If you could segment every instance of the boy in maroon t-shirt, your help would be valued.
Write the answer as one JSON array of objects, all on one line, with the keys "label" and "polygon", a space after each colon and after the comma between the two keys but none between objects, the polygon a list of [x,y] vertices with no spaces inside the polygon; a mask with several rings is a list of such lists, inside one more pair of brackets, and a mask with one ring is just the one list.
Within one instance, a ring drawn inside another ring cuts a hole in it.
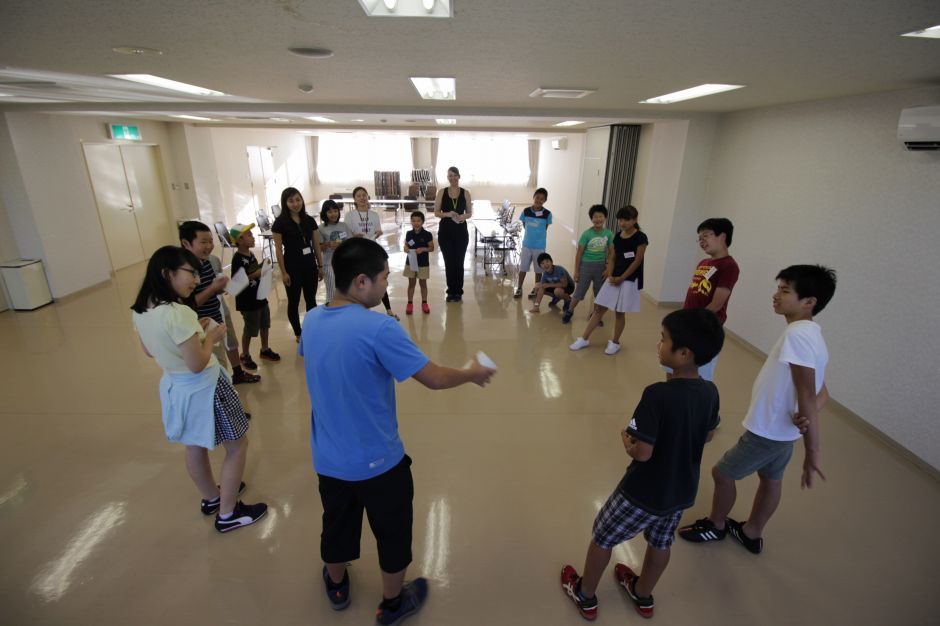
[{"label": "boy in maroon t-shirt", "polygon": [[[729,255],[728,248],[731,244],[733,232],[733,224],[728,218],[708,218],[697,227],[699,245],[708,257],[699,262],[695,270],[683,305],[683,309],[696,308],[705,308],[715,313],[723,325],[727,317],[727,307],[731,292],[739,276],[739,268],[735,260]],[[717,357],[705,365],[700,367],[699,374],[705,380],[713,380]]]}]

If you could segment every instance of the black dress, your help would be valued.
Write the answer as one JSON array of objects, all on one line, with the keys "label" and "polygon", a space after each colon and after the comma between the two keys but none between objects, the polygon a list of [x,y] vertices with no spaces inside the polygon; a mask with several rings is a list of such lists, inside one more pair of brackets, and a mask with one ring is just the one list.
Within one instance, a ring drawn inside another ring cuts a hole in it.
[{"label": "black dress", "polygon": [[282,270],[290,276],[290,285],[286,287],[288,299],[288,319],[296,337],[301,335],[301,326],[298,308],[302,292],[307,312],[316,306],[316,294],[319,278],[319,270],[313,240],[318,227],[314,218],[306,214],[302,214],[300,223],[294,222],[288,211],[284,211],[272,226],[272,232],[280,234],[282,238],[284,263]]},{"label": "black dress", "polygon": [[[438,242],[444,259],[448,298],[461,298],[463,294],[464,274],[464,262],[469,241],[468,226],[466,222],[458,223],[448,217],[440,220],[438,232]],[[467,206],[464,188],[459,188],[457,200],[451,198],[445,188],[441,201],[441,212],[454,212],[461,216],[467,212]]]}]

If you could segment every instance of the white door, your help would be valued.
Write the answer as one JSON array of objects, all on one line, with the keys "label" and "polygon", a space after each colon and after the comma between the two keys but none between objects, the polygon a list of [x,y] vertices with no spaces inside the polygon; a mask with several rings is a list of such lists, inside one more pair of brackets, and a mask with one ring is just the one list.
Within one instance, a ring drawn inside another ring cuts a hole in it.
[{"label": "white door", "polygon": [[[280,195],[288,178],[287,171],[281,172],[276,169],[274,161],[273,148],[265,146],[247,146],[247,152],[249,172],[249,180],[251,184],[255,215],[259,209],[270,215],[270,208],[280,203]],[[252,214],[250,221],[255,221],[256,217]]]},{"label": "white door", "polygon": [[143,261],[145,257],[134,213],[134,208],[119,146],[104,144],[84,144],[83,148],[103,230],[113,269],[117,270]]},{"label": "white door", "polygon": [[151,146],[120,146],[121,156],[122,154],[135,217],[144,254],[147,258],[161,246],[173,244],[178,245],[178,238],[174,232],[163,190],[164,186],[158,159],[158,148]]},{"label": "white door", "polygon": [[601,158],[593,157],[584,157],[582,167],[580,205],[575,224],[575,238],[579,237],[582,232],[591,226],[591,221],[587,214],[589,207],[603,202],[603,192],[606,173],[606,163]]}]

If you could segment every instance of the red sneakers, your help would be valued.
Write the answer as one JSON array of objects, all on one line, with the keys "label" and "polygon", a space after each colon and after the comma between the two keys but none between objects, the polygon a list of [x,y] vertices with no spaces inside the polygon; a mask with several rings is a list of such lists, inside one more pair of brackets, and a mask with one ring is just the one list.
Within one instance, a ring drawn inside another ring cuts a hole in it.
[{"label": "red sneakers", "polygon": [[407,315],[409,315],[413,314],[414,308],[413,304],[412,302],[408,302],[406,306],[406,310],[405,311]]},{"label": "red sneakers", "polygon": [[584,599],[579,592],[579,588],[580,578],[574,568],[570,565],[565,565],[562,570],[561,575],[561,585],[563,590],[571,599],[577,607],[582,617],[587,620],[592,621],[596,619],[598,602],[596,597],[589,599]]},{"label": "red sneakers", "polygon": [[423,302],[421,306],[423,314],[429,314],[430,312],[430,308],[427,302]]},{"label": "red sneakers", "polygon": [[617,581],[626,591],[633,602],[638,613],[645,618],[652,618],[654,610],[654,603],[652,595],[644,598],[638,597],[635,590],[638,577],[634,571],[624,564],[618,563],[614,569],[614,575]]}]

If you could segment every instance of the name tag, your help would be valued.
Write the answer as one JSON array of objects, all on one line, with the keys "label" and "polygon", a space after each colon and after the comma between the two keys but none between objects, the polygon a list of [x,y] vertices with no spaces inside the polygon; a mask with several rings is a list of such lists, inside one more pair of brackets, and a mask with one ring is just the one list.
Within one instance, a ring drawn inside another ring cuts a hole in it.
[{"label": "name tag", "polygon": [[543,211],[541,210],[537,211],[535,211],[534,214],[535,216],[540,217],[543,215]]},{"label": "name tag", "polygon": [[624,252],[623,256],[628,259],[631,258],[635,258],[635,252],[631,251],[629,252]]},{"label": "name tag", "polygon": [[717,273],[718,269],[718,268],[713,266],[705,273],[704,278],[705,280],[709,280]]},{"label": "name tag", "polygon": [[343,231],[341,231],[337,233],[340,240],[343,240],[347,238],[347,233]]},{"label": "name tag", "polygon": [[302,253],[305,255],[308,255],[312,253],[312,249],[310,247],[306,247],[302,249]]},{"label": "name tag", "polygon": [[414,240],[410,240],[407,242],[410,247],[414,247],[415,245],[415,244]]}]

